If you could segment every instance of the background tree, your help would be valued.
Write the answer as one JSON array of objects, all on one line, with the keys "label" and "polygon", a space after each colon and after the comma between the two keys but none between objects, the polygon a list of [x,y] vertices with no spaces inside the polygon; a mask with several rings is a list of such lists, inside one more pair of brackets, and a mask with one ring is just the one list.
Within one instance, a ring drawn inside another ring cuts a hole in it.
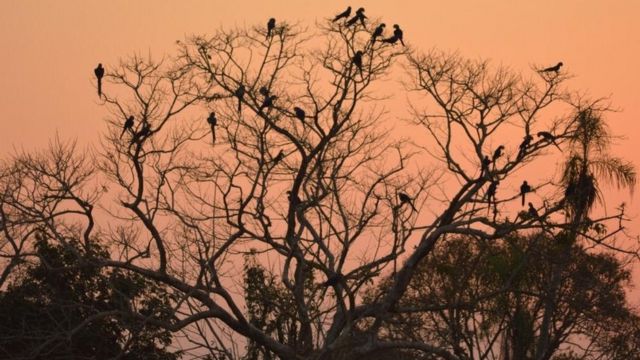
[{"label": "background tree", "polygon": [[38,258],[37,264],[22,266],[7,290],[0,292],[0,352],[5,359],[82,359],[108,358],[132,359],[178,359],[180,354],[166,349],[173,339],[171,333],[164,329],[147,324],[142,319],[130,316],[132,310],[144,315],[167,319],[172,317],[169,294],[164,289],[136,274],[122,272],[118,269],[110,270],[95,266],[87,258],[108,256],[108,252],[98,244],[92,244],[91,248],[83,250],[77,241],[71,240],[63,245],[50,240],[37,233],[33,256]]}]

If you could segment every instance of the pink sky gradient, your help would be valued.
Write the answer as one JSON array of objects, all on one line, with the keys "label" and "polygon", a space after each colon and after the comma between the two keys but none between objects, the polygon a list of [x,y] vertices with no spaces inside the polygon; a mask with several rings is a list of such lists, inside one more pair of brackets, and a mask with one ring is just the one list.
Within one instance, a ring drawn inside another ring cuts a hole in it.
[{"label": "pink sky gradient", "polygon": [[[41,146],[57,133],[64,139],[77,138],[82,146],[95,141],[104,129],[105,108],[101,107],[94,89],[93,69],[99,61],[108,66],[131,54],[151,55],[157,59],[174,52],[175,41],[188,35],[210,33],[221,27],[264,25],[270,16],[313,26],[315,22],[334,15],[350,5],[354,7],[364,6],[369,17],[382,19],[389,25],[399,23],[405,32],[405,39],[416,49],[458,50],[465,57],[491,59],[494,63],[506,65],[517,71],[529,71],[532,65],[551,65],[563,60],[565,70],[576,76],[567,83],[574,90],[581,90],[595,97],[609,96],[613,105],[622,111],[607,115],[613,133],[627,137],[614,148],[614,153],[640,166],[640,42],[640,0],[603,1],[595,0],[492,1],[429,1],[419,0],[396,2],[378,0],[346,3],[341,1],[229,1],[207,0],[175,1],[161,0],[111,1],[73,0],[64,1],[6,0],[0,3],[0,104],[2,123],[0,135],[0,154],[5,156],[15,149],[32,149]],[[624,199],[629,203],[633,234],[640,230],[637,218],[640,208],[625,191],[606,203],[612,208]]]}]

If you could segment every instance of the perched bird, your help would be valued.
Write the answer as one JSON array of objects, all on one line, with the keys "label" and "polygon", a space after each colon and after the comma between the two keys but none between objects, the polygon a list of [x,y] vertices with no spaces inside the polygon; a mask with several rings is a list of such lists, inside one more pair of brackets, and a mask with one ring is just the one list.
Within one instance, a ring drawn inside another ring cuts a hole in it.
[{"label": "perched bird", "polygon": [[386,43],[394,44],[400,41],[403,46],[405,46],[404,42],[403,41],[403,32],[397,24],[393,24],[394,30],[394,35],[382,41]]},{"label": "perched bird", "polygon": [[142,128],[132,136],[130,143],[130,145],[132,145],[137,142],[139,142],[150,134],[151,130],[148,123],[146,121],[142,123]]},{"label": "perched bird", "polygon": [[267,39],[272,36],[272,32],[275,28],[276,24],[276,22],[275,18],[270,18],[268,21],[267,26],[267,30],[266,39]]},{"label": "perched bird", "polygon": [[123,130],[120,136],[121,139],[122,137],[126,131],[130,131],[133,129],[134,123],[134,117],[135,116],[131,115],[126,120],[123,126]]},{"label": "perched bird", "polygon": [[556,142],[556,137],[552,134],[549,132],[545,131],[541,131],[537,133],[537,136],[542,138],[546,141],[553,143],[560,151],[561,149],[557,143]]},{"label": "perched bird", "polygon": [[495,161],[502,156],[504,148],[506,148],[502,145],[501,145],[494,151],[492,161],[495,165]]},{"label": "perched bird", "polygon": [[323,284],[322,282],[322,286],[327,287],[332,286],[336,286],[340,282],[343,280],[343,275],[337,273],[328,277],[328,278]]},{"label": "perched bird", "polygon": [[529,205],[528,212],[529,214],[532,218],[539,219],[539,214],[537,210],[530,201],[528,204],[528,207]]},{"label": "perched bird", "polygon": [[364,14],[365,9],[361,7],[357,11],[356,9],[356,13],[346,24],[347,26],[351,26],[355,24],[356,22],[360,21],[360,22],[366,29],[365,20],[367,18]]},{"label": "perched bird", "polygon": [[410,197],[405,193],[401,192],[397,194],[400,201],[400,205],[398,206],[401,206],[406,203],[410,205],[414,211],[417,211],[412,201],[411,197]]},{"label": "perched bird", "polygon": [[266,96],[259,110],[260,111],[261,111],[265,108],[269,109],[270,108],[273,106],[273,102],[277,99],[277,96],[275,95]]},{"label": "perched bird", "polygon": [[526,180],[521,184],[520,189],[521,198],[522,206],[526,205],[525,204],[526,198],[526,194],[532,191],[531,187]]},{"label": "perched bird", "polygon": [[372,34],[371,42],[374,43],[378,37],[382,36],[386,24],[382,23],[378,25]]},{"label": "perched bird", "polygon": [[101,63],[99,63],[97,67],[94,69],[94,73],[97,79],[97,84],[98,94],[100,98],[102,94],[102,79],[104,75],[104,69]]},{"label": "perched bird", "polygon": [[296,117],[298,119],[304,123],[306,115],[304,110],[298,107],[294,107],[293,109]]},{"label": "perched bird", "polygon": [[284,154],[283,150],[280,150],[278,154],[272,160],[274,165],[278,164],[279,162],[283,160],[284,156]]},{"label": "perched bird", "polygon": [[360,73],[364,72],[362,67],[363,65],[362,58],[363,52],[359,50],[355,53],[355,54],[352,59],[353,64],[359,69]]},{"label": "perched bird", "polygon": [[485,155],[482,161],[481,166],[481,177],[489,174],[489,166],[491,165],[492,161],[489,157],[488,155]]},{"label": "perched bird", "polygon": [[241,111],[241,107],[244,95],[246,91],[245,86],[241,84],[238,88],[234,93],[235,96],[238,97],[238,111]]},{"label": "perched bird", "polygon": [[394,36],[396,40],[394,43],[398,41],[399,40],[404,47],[405,45],[403,41],[403,32],[397,24],[395,24],[393,25],[394,29]]},{"label": "perched bird", "polygon": [[486,195],[487,201],[489,205],[490,209],[492,202],[494,205],[496,201],[496,197],[497,187],[499,184],[499,180],[496,180],[491,182],[487,190]]},{"label": "perched bird", "polygon": [[270,93],[267,87],[263,86],[259,88],[259,93],[264,96],[266,97],[269,96]]},{"label": "perched bird", "polygon": [[557,74],[562,66],[563,66],[563,62],[559,62],[554,66],[552,66],[538,71],[541,73],[545,73],[554,72]]},{"label": "perched bird", "polygon": [[335,22],[341,19],[345,18],[345,19],[349,17],[351,13],[351,6],[348,6],[346,10],[339,14],[334,17],[333,22]]},{"label": "perched bird", "polygon": [[211,112],[208,118],[207,117],[207,122],[208,122],[211,128],[212,135],[213,139],[213,143],[215,144],[216,138],[215,131],[215,127],[217,124],[217,120],[216,116],[214,112]]},{"label": "perched bird", "polygon": [[532,135],[527,134],[524,138],[522,142],[519,146],[519,151],[517,157],[518,159],[522,159],[524,156],[528,147],[529,147],[531,142],[533,139]]}]

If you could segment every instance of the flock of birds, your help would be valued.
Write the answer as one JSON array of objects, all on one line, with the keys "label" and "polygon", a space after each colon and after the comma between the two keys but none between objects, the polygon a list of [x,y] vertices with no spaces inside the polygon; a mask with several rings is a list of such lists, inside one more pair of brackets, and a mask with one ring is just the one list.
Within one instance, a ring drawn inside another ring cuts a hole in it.
[{"label": "flock of birds", "polygon": [[[503,154],[505,147],[501,144],[494,152],[492,157],[485,155],[481,163],[481,177],[486,177],[490,182],[485,195],[489,209],[494,205],[494,216],[497,212],[496,201],[496,193],[500,180],[492,178],[491,163],[495,166],[496,162]],[[366,30],[366,22],[367,18],[362,7],[356,10],[353,17],[351,5],[345,10],[338,14],[332,19],[333,23],[344,20],[347,27],[362,25]],[[395,44],[399,42],[404,46],[403,33],[399,25],[393,24],[394,32],[390,37],[382,38],[386,25],[382,22],[371,32],[371,44],[381,38],[382,43]],[[132,135],[131,144],[141,140],[151,133],[148,123],[144,122],[139,132],[134,131],[135,117],[131,115],[125,120],[120,138],[129,131]],[[259,93],[264,97],[258,112],[272,108],[278,97],[272,93],[264,86],[259,89]],[[534,138],[527,133],[520,145],[516,160],[521,160],[526,154]],[[102,80],[106,71],[101,63],[93,70],[97,81],[97,89],[99,97],[102,97]],[[415,211],[413,200],[408,194],[400,192],[397,194],[399,201],[398,207],[408,205]],[[351,60],[362,74],[363,68],[363,51],[357,50]],[[557,147],[556,138],[551,132],[541,131],[536,134],[541,140],[551,143]],[[215,130],[217,123],[215,112],[211,112],[206,120],[210,127],[214,144],[216,139]],[[238,111],[241,111],[242,104],[246,90],[245,86],[241,84],[234,92],[234,96],[238,98]],[[270,18],[267,23],[266,39],[274,37],[276,26],[276,18]],[[520,187],[520,193],[523,207],[526,201],[526,194],[533,190],[525,179]],[[540,73],[553,73],[558,74],[564,63],[559,61],[556,65],[539,70]],[[304,123],[306,118],[306,113],[302,108],[295,106],[292,115]],[[528,201],[528,214],[535,219],[539,219],[539,213],[532,203]],[[285,156],[281,150],[273,160],[276,164]]]}]

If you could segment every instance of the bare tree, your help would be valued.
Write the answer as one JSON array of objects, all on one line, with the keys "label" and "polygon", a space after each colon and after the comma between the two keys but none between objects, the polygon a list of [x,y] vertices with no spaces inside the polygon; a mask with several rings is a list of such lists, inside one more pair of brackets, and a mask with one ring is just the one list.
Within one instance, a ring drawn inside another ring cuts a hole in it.
[{"label": "bare tree", "polygon": [[[378,350],[407,349],[420,352],[427,358],[462,359],[460,354],[436,343],[384,337],[382,326],[388,317],[403,311],[398,305],[422,261],[433,252],[436,244],[451,235],[465,235],[481,241],[492,241],[517,232],[535,230],[555,235],[571,222],[558,213],[564,209],[562,198],[536,184],[533,189],[546,198],[530,211],[508,218],[510,201],[521,198],[519,192],[486,198],[488,185],[511,181],[513,172],[572,139],[576,131],[570,115],[548,122],[546,113],[553,104],[565,104],[569,114],[573,111],[561,87],[566,75],[541,73],[530,80],[504,69],[440,53],[420,55],[397,45],[371,40],[373,35],[358,23],[351,27],[327,21],[311,31],[280,21],[270,37],[264,28],[218,31],[212,37],[194,36],[177,43],[178,55],[159,62],[134,56],[106,73],[103,80],[111,84],[102,95],[110,114],[110,127],[96,156],[91,153],[86,177],[96,172],[108,181],[109,195],[101,200],[86,181],[70,181],[64,169],[53,169],[51,177],[68,185],[58,193],[31,200],[24,213],[51,201],[73,200],[78,211],[50,212],[32,223],[47,227],[53,238],[64,240],[65,222],[72,222],[87,243],[98,238],[111,244],[111,257],[86,259],[93,264],[130,272],[172,289],[176,302],[172,321],[137,313],[146,323],[183,334],[182,346],[189,342],[215,359],[241,357],[243,345],[261,348],[254,357],[305,358],[352,358]],[[254,254],[272,280],[278,279],[277,294],[271,311],[288,313],[288,327],[297,331],[296,336],[280,336],[254,320],[242,297],[244,268],[240,265],[245,254]],[[415,144],[395,136],[384,101],[398,99],[384,87],[397,71],[396,61],[403,61],[410,79],[406,84],[410,93],[419,97],[413,102],[414,129],[426,129],[431,140]],[[504,154],[496,152],[498,138],[520,127],[523,138],[544,132],[532,140],[509,139]],[[389,276],[385,287],[362,302],[367,286]],[[13,239],[10,259],[23,255],[19,241]],[[5,196],[2,206],[18,207],[22,200]],[[98,204],[105,213],[96,218],[92,211]],[[35,184],[38,191],[52,191],[47,184]],[[28,223],[17,226],[27,239]],[[424,166],[434,160],[443,166]],[[592,221],[618,220],[616,216]],[[15,184],[22,190],[30,185]]]}]

